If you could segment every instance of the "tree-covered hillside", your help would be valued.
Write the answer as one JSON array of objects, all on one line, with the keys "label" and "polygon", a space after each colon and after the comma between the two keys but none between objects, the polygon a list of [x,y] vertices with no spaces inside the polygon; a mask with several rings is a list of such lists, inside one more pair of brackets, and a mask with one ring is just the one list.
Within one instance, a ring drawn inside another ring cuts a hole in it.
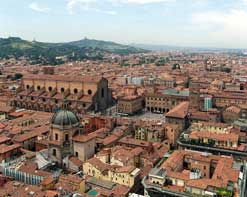
[{"label": "tree-covered hillside", "polygon": [[91,60],[101,60],[105,53],[112,53],[116,54],[125,55],[133,53],[141,53],[146,52],[146,50],[119,44],[112,42],[93,40],[85,39],[78,41],[71,42],[65,43],[47,43],[32,41],[32,42],[24,40],[20,38],[15,37],[5,38],[7,39],[0,38],[0,59],[13,57],[17,59],[24,58],[28,60],[32,64],[49,64],[54,65],[61,64],[67,61],[82,60],[88,59]]}]

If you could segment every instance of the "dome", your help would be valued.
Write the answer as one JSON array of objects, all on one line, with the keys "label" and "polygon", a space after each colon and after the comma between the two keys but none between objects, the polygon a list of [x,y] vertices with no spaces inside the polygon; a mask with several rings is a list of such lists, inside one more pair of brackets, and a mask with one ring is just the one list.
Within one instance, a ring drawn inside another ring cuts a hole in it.
[{"label": "dome", "polygon": [[53,115],[52,120],[51,122],[52,126],[63,127],[74,127],[79,125],[80,121],[76,114],[71,111],[66,110],[62,110],[58,112]]}]

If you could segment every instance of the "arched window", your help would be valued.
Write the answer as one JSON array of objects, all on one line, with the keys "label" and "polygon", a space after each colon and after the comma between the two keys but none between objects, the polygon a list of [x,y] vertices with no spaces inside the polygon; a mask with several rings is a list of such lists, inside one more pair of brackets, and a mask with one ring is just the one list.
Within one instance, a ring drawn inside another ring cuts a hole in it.
[{"label": "arched window", "polygon": [[37,90],[40,90],[42,88],[39,86],[37,86]]},{"label": "arched window", "polygon": [[52,154],[54,156],[56,156],[56,149],[53,149]]},{"label": "arched window", "polygon": [[67,134],[65,134],[65,141],[69,141],[69,135]]},{"label": "arched window", "polygon": [[92,90],[90,88],[88,91],[88,95],[91,95],[92,94]]},{"label": "arched window", "polygon": [[55,140],[58,140],[58,134],[56,132],[55,136]]},{"label": "arched window", "polygon": [[52,91],[52,87],[51,86],[47,89],[51,92]]},{"label": "arched window", "polygon": [[29,89],[31,87],[28,85],[26,85],[26,89]]},{"label": "arched window", "polygon": [[105,94],[104,89],[105,88],[102,88],[101,91],[101,97],[104,98],[104,92]]},{"label": "arched window", "polygon": [[62,94],[64,92],[64,88],[62,86],[61,91]]},{"label": "arched window", "polygon": [[76,87],[74,90],[74,94],[77,94],[78,93],[78,89]]}]

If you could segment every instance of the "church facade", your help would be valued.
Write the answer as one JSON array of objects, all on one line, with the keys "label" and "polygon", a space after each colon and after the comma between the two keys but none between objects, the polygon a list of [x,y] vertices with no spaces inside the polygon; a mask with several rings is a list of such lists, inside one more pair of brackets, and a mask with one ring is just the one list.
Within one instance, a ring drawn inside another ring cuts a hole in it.
[{"label": "church facade", "polygon": [[11,101],[11,105],[16,107],[40,111],[55,112],[57,106],[61,105],[62,102],[65,98],[69,103],[69,109],[77,112],[78,113],[82,113],[86,111],[101,111],[106,109],[112,102],[112,96],[111,91],[108,87],[108,80],[102,77],[94,76],[96,77],[86,76],[85,77],[77,76],[51,75],[45,74],[42,75],[37,74],[32,74],[26,75],[22,78],[22,84],[17,93],[16,97]]}]

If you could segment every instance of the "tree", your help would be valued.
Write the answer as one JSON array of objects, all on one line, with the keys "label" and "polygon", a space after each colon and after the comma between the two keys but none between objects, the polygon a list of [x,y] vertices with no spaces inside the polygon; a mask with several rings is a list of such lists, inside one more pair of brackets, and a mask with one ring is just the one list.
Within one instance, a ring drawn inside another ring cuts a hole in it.
[{"label": "tree", "polygon": [[174,64],[173,65],[172,70],[179,69],[180,69],[180,65],[176,63]]},{"label": "tree", "polygon": [[173,70],[175,70],[177,68],[177,64],[173,64],[172,69]]},{"label": "tree", "polygon": [[15,73],[14,78],[13,76],[12,80],[17,80],[22,78],[24,76],[20,73]]},{"label": "tree", "polygon": [[231,72],[231,68],[224,68],[223,71],[227,73],[230,73]]}]

